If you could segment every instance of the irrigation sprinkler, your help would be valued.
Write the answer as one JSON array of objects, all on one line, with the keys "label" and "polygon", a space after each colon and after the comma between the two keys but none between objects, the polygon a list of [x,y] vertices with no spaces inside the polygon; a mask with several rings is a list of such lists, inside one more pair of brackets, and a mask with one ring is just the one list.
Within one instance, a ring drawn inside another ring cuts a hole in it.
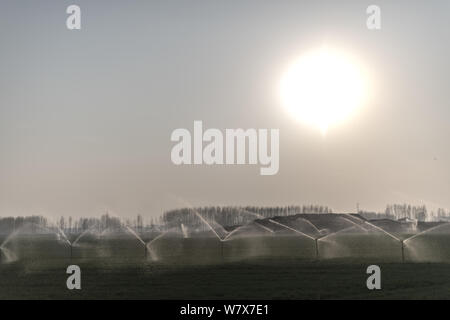
[{"label": "irrigation sprinkler", "polygon": [[[314,241],[315,247],[315,259],[318,260],[320,259],[319,242],[320,241],[328,237],[335,235],[339,233],[344,232],[355,227],[361,227],[356,224],[353,225],[347,228],[342,229],[328,234],[315,237],[312,236],[293,228],[285,225],[276,221],[269,219],[269,221],[273,223],[295,232],[308,238]],[[319,232],[321,231],[313,224],[307,220],[302,218],[304,220],[310,224],[312,226]]]},{"label": "irrigation sprinkler", "polygon": [[417,237],[419,237],[427,233],[448,225],[450,224],[449,222],[445,222],[434,227],[432,227],[416,234],[405,239],[401,241],[402,245],[402,262],[404,262],[405,261],[404,256],[404,247],[408,241],[412,240]]},{"label": "irrigation sprinkler", "polygon": [[218,239],[221,243],[221,256],[223,261],[224,255],[224,241],[225,241],[234,233],[243,227],[241,226],[229,233],[224,228],[220,226],[225,234],[226,235],[222,238],[212,226],[198,211],[193,208],[189,209],[200,219],[200,221],[208,227]]},{"label": "irrigation sprinkler", "polygon": [[[358,219],[363,223],[361,224],[366,224],[378,230],[387,235],[393,239],[401,243],[401,255],[402,263],[405,262],[404,247],[404,242],[413,238],[423,233],[430,231],[435,228],[433,228],[429,229],[411,237],[406,239],[401,239],[397,237],[391,233],[382,228],[375,225],[367,221],[360,218],[354,217]],[[344,218],[345,219],[349,221],[350,221],[350,219]],[[346,215],[350,217],[350,215],[346,214]]]},{"label": "irrigation sprinkler", "polygon": [[[400,239],[382,228],[375,225],[367,221],[357,217],[354,218],[356,218],[362,222],[362,224],[366,224],[373,227],[389,236],[395,240],[399,241],[401,244],[401,250],[402,262],[405,262],[405,246],[407,242],[414,239],[414,238],[422,236],[422,235],[448,225],[450,224],[450,222],[446,222],[422,231],[405,239]],[[350,217],[350,215],[346,214],[346,215]],[[350,219],[345,219],[348,220]]]},{"label": "irrigation sprinkler", "polygon": [[143,245],[145,249],[145,258],[147,258],[149,254],[151,258],[156,257],[151,247],[152,244],[166,235],[174,228],[171,228],[162,233],[146,243],[137,233],[133,232],[132,233]]},{"label": "irrigation sprinkler", "polygon": [[[319,247],[318,242],[327,238],[352,229],[356,227],[361,227],[355,224],[349,227],[336,231],[332,232],[322,236],[315,238],[316,246],[316,258],[318,261],[319,257]],[[364,229],[363,227],[362,229]]]},{"label": "irrigation sprinkler", "polygon": [[[222,238],[216,231],[208,221],[196,210],[195,209],[191,209],[191,210],[202,222],[203,223],[213,232],[218,239],[222,241],[223,240]],[[220,226],[225,234],[228,234],[228,232],[221,226]]]}]

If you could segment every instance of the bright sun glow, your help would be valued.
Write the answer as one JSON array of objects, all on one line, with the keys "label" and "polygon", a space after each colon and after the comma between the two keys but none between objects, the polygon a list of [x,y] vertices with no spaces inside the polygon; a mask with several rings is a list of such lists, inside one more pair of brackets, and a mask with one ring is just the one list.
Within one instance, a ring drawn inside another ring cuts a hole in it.
[{"label": "bright sun glow", "polygon": [[297,120],[317,126],[324,135],[330,126],[340,123],[349,118],[356,109],[361,106],[366,96],[367,86],[367,81],[362,68],[356,61],[343,53],[325,48],[309,52],[302,56],[290,66],[281,81],[281,94],[283,103]]}]

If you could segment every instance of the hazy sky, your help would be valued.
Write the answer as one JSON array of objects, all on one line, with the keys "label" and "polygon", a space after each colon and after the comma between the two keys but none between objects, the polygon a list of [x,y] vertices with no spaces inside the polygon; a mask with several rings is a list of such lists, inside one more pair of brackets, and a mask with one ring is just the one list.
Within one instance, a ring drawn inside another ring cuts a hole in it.
[{"label": "hazy sky", "polygon": [[[328,205],[337,211],[354,211],[358,201],[362,209],[384,210],[385,203],[405,202],[450,208],[449,84],[450,70],[450,1],[265,1],[261,0],[123,1],[46,1],[2,0],[0,7],[0,216],[25,214],[70,215],[99,215],[107,209],[118,215],[129,216],[139,213],[156,216],[163,210],[181,206],[185,201],[194,205],[278,205],[315,203]],[[346,125],[331,128],[324,138],[317,129],[295,121],[280,103],[279,90],[280,77],[292,61],[307,51],[324,45],[350,52],[363,62],[372,74],[371,98]],[[206,128],[280,128],[280,170],[276,176],[259,176],[259,166],[174,166],[170,160],[171,132],[178,127],[192,129],[194,120],[202,120]],[[69,31],[66,27],[66,7],[71,4],[80,5],[82,12],[82,31]],[[370,32],[366,27],[366,9],[371,3],[381,6],[382,30]]]}]

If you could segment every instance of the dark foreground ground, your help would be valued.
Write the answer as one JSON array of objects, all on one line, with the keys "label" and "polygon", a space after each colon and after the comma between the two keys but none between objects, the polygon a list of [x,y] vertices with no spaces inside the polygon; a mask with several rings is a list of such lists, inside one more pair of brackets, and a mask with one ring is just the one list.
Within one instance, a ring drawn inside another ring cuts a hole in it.
[{"label": "dark foreground ground", "polygon": [[196,266],[166,265],[158,263],[140,265],[134,262],[98,263],[75,261],[82,269],[82,289],[70,291],[66,287],[66,268],[69,262],[59,261],[36,262],[25,264],[12,264],[1,267],[0,284],[0,299],[7,299],[381,299],[450,299],[450,266],[446,264],[410,264],[390,263],[380,264],[382,272],[382,290],[370,291],[366,288],[366,269],[367,265],[349,261],[308,262],[285,258],[275,260],[255,259],[218,265]]},{"label": "dark foreground ground", "polygon": [[[47,239],[30,239],[11,244],[10,249],[18,253],[18,260],[0,264],[0,299],[450,299],[450,264],[442,262],[410,262],[414,258],[432,250],[440,254],[446,246],[448,238],[429,239],[421,245],[417,243],[406,252],[407,263],[401,263],[398,244],[381,241],[377,238],[370,239],[366,246],[360,238],[340,239],[339,243],[323,243],[320,248],[321,260],[315,260],[313,243],[297,238],[288,237],[277,239],[245,239],[226,243],[222,251],[221,244],[213,239],[202,240],[190,239],[168,239],[153,248],[159,261],[144,258],[144,249],[131,240],[88,241],[74,249],[72,261],[68,256],[68,248],[58,242]],[[366,267],[374,263],[381,267],[381,290],[369,291],[366,286]],[[66,269],[71,263],[81,267],[81,290],[68,290],[66,286]],[[364,257],[352,257],[355,253],[368,252],[371,247],[373,255]],[[349,251],[351,244],[358,244],[360,250]],[[340,258],[338,253],[348,256]]]}]

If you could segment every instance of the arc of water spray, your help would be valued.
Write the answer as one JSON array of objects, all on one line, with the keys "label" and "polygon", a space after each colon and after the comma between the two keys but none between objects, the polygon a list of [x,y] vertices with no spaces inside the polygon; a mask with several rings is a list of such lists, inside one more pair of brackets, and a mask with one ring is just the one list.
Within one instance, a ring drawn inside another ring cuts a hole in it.
[{"label": "arc of water spray", "polygon": [[[206,219],[190,204],[182,199],[173,195],[172,195],[176,200],[182,203],[198,217],[199,217],[202,222],[208,226],[208,227],[214,234],[219,240],[219,241],[223,241],[223,240],[220,236]],[[223,227],[219,225],[219,226],[225,234],[229,234],[228,233]]]},{"label": "arc of water spray", "polygon": [[[260,227],[261,227],[267,231],[274,233],[274,231],[269,229],[270,228],[265,227],[254,221],[250,221],[244,225],[238,227],[226,235],[224,239],[221,241],[227,241],[227,239],[242,228],[251,224],[252,223],[254,223]],[[237,209],[241,212],[243,212],[252,215],[259,219],[264,218],[262,215],[256,213],[240,208]]]},{"label": "arc of water spray", "polygon": [[269,219],[270,222],[278,225],[294,232],[302,235],[310,239],[315,241],[317,239],[307,234],[293,228],[283,224],[271,219]]},{"label": "arc of water spray", "polygon": [[[7,248],[6,245],[13,239],[15,235],[19,234],[21,232],[23,225],[21,228],[17,229],[8,235],[0,245],[0,253],[3,253],[7,263],[16,260],[17,258],[12,251]],[[1,259],[1,254],[0,257],[1,262],[5,262]]]},{"label": "arc of water spray", "polygon": [[[260,214],[253,212],[247,210],[242,208],[239,208],[239,210],[248,214],[250,214],[254,216],[259,219],[265,219],[265,217]],[[273,230],[255,221],[253,221],[255,225],[256,225],[271,233],[276,233]]]},{"label": "arc of water spray", "polygon": [[257,213],[253,212],[247,210],[242,208],[238,208],[239,211],[244,212],[248,214],[252,215],[258,218],[259,219],[263,219],[265,218],[261,215]]},{"label": "arc of water spray", "polygon": [[249,224],[244,224],[246,225],[240,226],[236,228],[225,236],[222,241],[227,241],[227,239],[242,228],[248,225]]},{"label": "arc of water spray", "polygon": [[304,236],[314,241],[315,244],[316,258],[318,258],[318,239],[311,236],[305,233],[293,228],[278,222],[272,219],[268,219],[268,221],[272,223],[280,226],[287,229]]},{"label": "arc of water spray", "polygon": [[[401,239],[388,232],[382,228],[375,225],[367,221],[357,217],[355,217],[364,223],[369,225],[382,232],[394,239],[400,242],[401,246],[401,254],[402,262],[405,262],[405,255],[404,253],[405,241],[409,239]],[[411,237],[409,238],[414,238],[416,235]],[[427,231],[431,231],[430,229]],[[351,215],[346,214],[349,216]],[[420,233],[421,234],[425,232]]]},{"label": "arc of water spray", "polygon": [[[235,233],[244,227],[250,225],[251,223],[255,223],[258,226],[269,232],[274,233],[274,231],[266,227],[261,225],[258,223],[254,221],[251,221],[242,226],[238,227],[226,235],[221,241],[225,241]],[[258,213],[252,212],[242,208],[238,208],[239,211],[248,214],[252,215],[257,218],[260,219],[264,219],[264,217]]]},{"label": "arc of water spray", "polygon": [[250,224],[254,222],[255,221],[250,221],[252,222],[249,222],[244,225],[240,226],[236,228],[225,236],[223,240],[224,241],[228,241],[226,240],[230,237],[235,233],[241,229],[245,227],[250,225]]},{"label": "arc of water spray", "polygon": [[298,218],[301,219],[303,221],[304,221],[311,226],[320,234],[320,230],[310,221],[304,218],[300,217]]},{"label": "arc of water spray", "polygon": [[144,256],[147,256],[147,250],[148,250],[147,246],[145,242],[133,229],[126,225],[125,228],[126,232],[127,231],[137,239],[143,246],[145,251]]},{"label": "arc of water spray", "polygon": [[144,246],[145,248],[146,244],[145,241],[132,229],[128,226],[125,226],[126,230],[132,234],[137,240],[141,242]]},{"label": "arc of water spray", "polygon": [[[49,227],[42,226],[36,223],[32,222],[28,222],[22,226],[14,231],[10,234],[9,234],[5,240],[1,243],[0,248],[5,248],[5,247],[11,240],[13,238],[23,230],[26,226],[33,225],[36,227],[54,234],[59,234],[65,237],[65,235],[60,233],[61,232],[56,233],[56,232],[48,228]],[[64,238],[64,240],[68,241],[69,245],[70,244],[70,240],[69,242],[67,238]]]},{"label": "arc of water spray", "polygon": [[358,227],[366,232],[368,232],[368,230],[362,226],[362,225],[355,222],[350,219],[349,219],[345,217],[339,217],[342,219],[349,222],[355,226],[356,227]]},{"label": "arc of water spray", "polygon": [[157,260],[158,259],[156,255],[156,254],[151,247],[152,244],[158,240],[162,238],[174,229],[175,228],[170,228],[170,229],[159,235],[150,241],[146,244],[146,248],[150,253],[153,260]]},{"label": "arc of water spray", "polygon": [[359,228],[363,228],[361,229],[366,230],[359,225],[349,220],[347,220],[353,223],[353,225],[349,227],[333,232],[323,236],[319,237],[315,239],[316,243],[316,258],[320,257],[319,256],[319,251],[318,242],[321,241],[322,241],[329,237],[334,236],[340,233],[345,232],[354,228],[358,227]]},{"label": "arc of water spray", "polygon": [[335,232],[319,237],[313,237],[293,228],[280,223],[275,221],[271,219],[269,219],[269,221],[290,230],[303,235],[314,241],[315,243],[316,258],[320,257],[319,256],[319,252],[318,241],[320,241],[326,238],[336,234],[339,233],[346,231],[355,227],[359,227],[363,229],[365,229],[355,223],[351,221],[353,225],[351,227],[345,228]]},{"label": "arc of water spray", "polygon": [[186,226],[182,223],[180,224],[180,228],[184,238],[188,238],[188,231]]},{"label": "arc of water spray", "polygon": [[145,255],[147,255],[147,252],[151,252],[149,253],[153,256],[155,255],[151,247],[152,244],[156,241],[164,236],[170,232],[173,228],[170,229],[159,235],[148,242],[147,243],[139,236],[137,232],[132,229],[131,227],[127,226],[125,226],[125,229],[135,237],[144,247],[145,251]]},{"label": "arc of water spray", "polygon": [[153,261],[158,260],[158,258],[156,254],[151,246],[154,242],[161,238],[165,236],[169,231],[167,231],[159,235],[150,241],[146,244],[146,253],[149,252],[150,254],[150,256]]},{"label": "arc of water spray", "polygon": [[16,255],[10,250],[4,247],[0,247],[0,252],[2,252],[6,260],[5,259],[6,263],[8,263],[14,261],[17,259]]},{"label": "arc of water spray", "polygon": [[450,224],[449,222],[448,222],[441,224],[423,231],[419,233],[407,238],[404,240],[403,241],[406,246],[407,241],[413,240],[415,238],[422,235],[437,229]]},{"label": "arc of water spray", "polygon": [[72,244],[63,231],[56,225],[55,225],[58,231],[59,232],[56,232],[52,230],[47,227],[39,225],[39,224],[33,222],[29,222],[12,232],[2,243],[0,246],[0,250],[6,253],[6,251],[10,252],[12,254],[10,250],[9,250],[5,247],[11,240],[15,236],[21,232],[23,228],[30,225],[34,225],[34,226],[39,228],[50,232],[63,237],[66,243],[69,245],[70,249],[70,255],[72,259]]},{"label": "arc of water spray", "polygon": [[[356,218],[359,219],[363,224],[367,224],[378,230],[392,238],[397,241],[401,242],[403,241],[399,238],[388,232],[382,228],[375,225],[367,221],[360,218]],[[348,215],[349,217],[349,214],[345,214]]]},{"label": "arc of water spray", "polygon": [[62,229],[56,224],[55,225],[58,230],[58,232],[64,239],[69,245],[70,246],[72,246],[72,244]]},{"label": "arc of water spray", "polygon": [[254,223],[261,228],[271,233],[275,233],[273,230],[255,221]]},{"label": "arc of water spray", "polygon": [[90,228],[81,233],[72,243],[72,246],[75,246],[78,242],[80,240],[87,234],[96,228],[93,227],[91,228]]},{"label": "arc of water spray", "polygon": [[240,229],[250,225],[252,223],[266,231],[272,233],[274,233],[274,231],[269,228],[262,225],[255,221],[252,221],[248,223],[235,229],[226,236],[223,240],[223,241],[227,241],[229,237],[230,237],[235,233],[240,230]]},{"label": "arc of water spray", "polygon": [[150,247],[152,243],[163,237],[167,234],[168,234],[171,229],[168,230],[161,234],[157,236],[146,244],[146,246]]},{"label": "arc of water spray", "polygon": [[[205,223],[211,230],[220,241],[224,241],[215,230],[205,218],[193,208],[190,208],[194,213],[195,214],[201,219],[201,221]],[[228,232],[224,229],[227,234]]]},{"label": "arc of water spray", "polygon": [[5,246],[10,242],[13,237],[21,232],[21,228],[20,228],[18,229],[17,229],[8,235],[5,240],[1,243],[0,248],[1,249],[6,249]]},{"label": "arc of water spray", "polygon": [[323,236],[316,239],[319,241],[325,240],[327,238],[331,236],[334,236],[340,233],[345,232],[352,229],[356,227],[357,226],[353,225],[352,226],[336,231]]}]

